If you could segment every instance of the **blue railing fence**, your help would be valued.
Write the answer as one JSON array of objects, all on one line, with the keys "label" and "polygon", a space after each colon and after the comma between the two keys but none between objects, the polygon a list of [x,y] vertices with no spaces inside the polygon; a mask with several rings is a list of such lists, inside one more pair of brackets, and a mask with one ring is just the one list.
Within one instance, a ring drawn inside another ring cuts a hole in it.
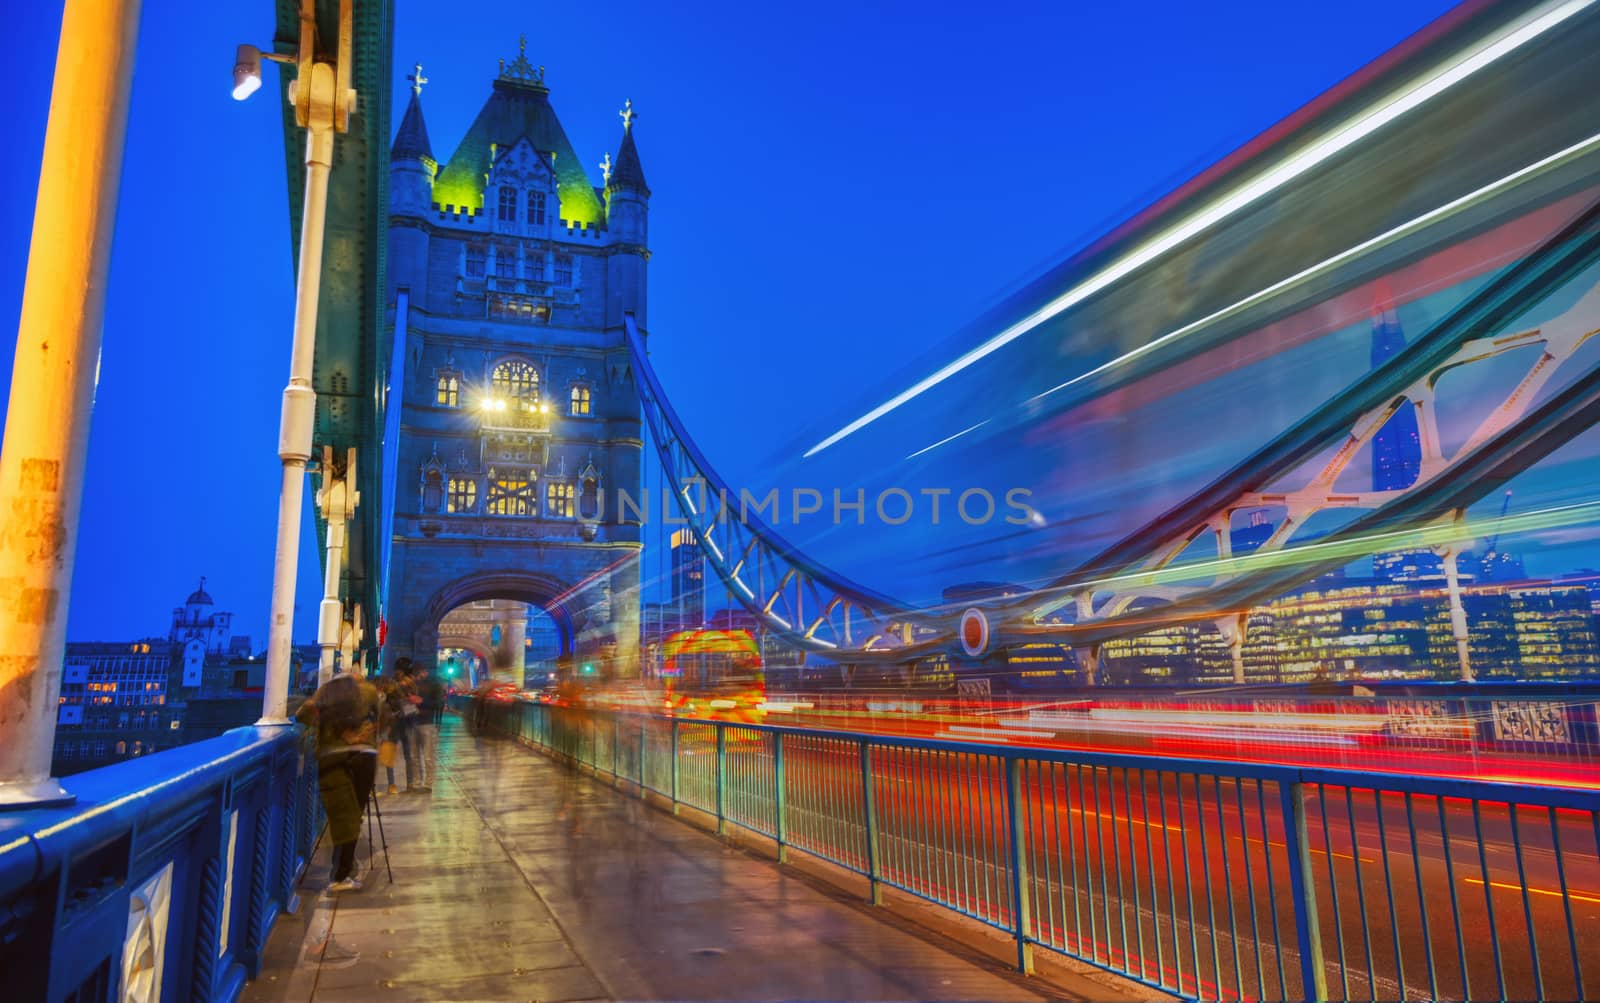
[{"label": "blue railing fence", "polygon": [[514,737],[684,806],[776,841],[781,856],[795,849],[865,876],[874,902],[889,887],[1007,932],[1016,940],[1018,967],[1030,971],[1036,949],[1066,955],[1180,996],[1208,999],[1582,999],[1600,985],[1600,941],[1581,933],[1600,916],[1600,791],[1386,774],[1000,746],[520,703],[502,707],[497,727]]},{"label": "blue railing fence", "polygon": [[0,813],[0,982],[7,1000],[85,1003],[113,999],[155,1003],[163,1000],[232,1001],[247,979],[257,975],[267,940],[279,915],[297,908],[295,889],[322,823],[313,758],[303,752],[299,728],[246,727],[218,737],[76,775],[68,785],[78,800],[68,807]]}]

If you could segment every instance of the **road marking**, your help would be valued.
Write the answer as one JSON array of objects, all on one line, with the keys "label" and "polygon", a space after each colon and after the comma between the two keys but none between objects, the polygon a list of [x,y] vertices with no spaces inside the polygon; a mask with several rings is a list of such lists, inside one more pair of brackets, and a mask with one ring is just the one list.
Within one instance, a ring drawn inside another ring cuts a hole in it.
[{"label": "road marking", "polygon": [[[1586,894],[1570,891],[1566,893],[1571,900],[1595,904],[1600,904],[1600,896]],[[1522,886],[1515,884],[1497,881],[1490,881],[1490,886],[1499,889],[1517,891],[1523,891]],[[1562,891],[1528,887],[1529,893],[1555,897],[1562,897]],[[1471,884],[1481,886],[1485,883],[1480,878],[1465,877],[1464,881]]]}]

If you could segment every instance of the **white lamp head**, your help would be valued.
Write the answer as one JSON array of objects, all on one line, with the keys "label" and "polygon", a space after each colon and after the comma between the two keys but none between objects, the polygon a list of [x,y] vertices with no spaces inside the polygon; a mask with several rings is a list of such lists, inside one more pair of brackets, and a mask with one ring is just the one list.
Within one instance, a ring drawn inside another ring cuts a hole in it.
[{"label": "white lamp head", "polygon": [[261,52],[257,47],[242,43],[238,47],[234,75],[234,84],[232,94],[235,100],[243,101],[260,88],[262,83],[261,70]]}]

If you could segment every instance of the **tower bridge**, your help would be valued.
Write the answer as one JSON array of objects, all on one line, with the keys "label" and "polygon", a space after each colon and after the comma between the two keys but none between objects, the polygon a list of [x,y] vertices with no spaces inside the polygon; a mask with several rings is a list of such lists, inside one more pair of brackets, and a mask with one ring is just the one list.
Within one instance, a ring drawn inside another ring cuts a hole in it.
[{"label": "tower bridge", "polygon": [[[902,581],[844,566],[825,540],[714,502],[740,493],[699,445],[651,361],[693,346],[648,324],[649,199],[631,99],[606,150],[576,150],[554,109],[560,68],[537,65],[525,39],[484,81],[429,81],[419,65],[390,143],[391,7],[366,0],[280,2],[273,48],[240,47],[236,95],[259,83],[260,59],[283,63],[284,132],[299,265],[295,349],[279,451],[285,474],[275,597],[292,596],[303,477],[311,473],[324,587],[318,625],[323,678],[466,649],[495,673],[521,674],[529,606],[550,616],[557,668],[597,667],[588,696],[508,701],[446,718],[442,777],[432,797],[380,802],[407,853],[389,887],[369,842],[365,899],[323,891],[317,771],[285,717],[291,615],[277,602],[262,721],[256,727],[56,781],[48,768],[70,566],[45,568],[8,533],[1,556],[29,574],[8,618],[0,727],[0,973],[20,999],[328,999],[396,988],[437,998],[1036,997],[1583,999],[1600,975],[1600,953],[1578,933],[1600,895],[1600,701],[1587,683],[1485,687],[1485,588],[1464,559],[1476,540],[1594,524],[1593,479],[1557,505],[1477,514],[1591,434],[1600,415],[1600,134],[1594,133],[1600,5],[1588,0],[1464,5],[978,318],[957,354],[810,445],[796,463],[847,464],[891,441],[919,464],[1018,463],[1040,476],[1021,529],[972,541],[1015,585],[936,582],[940,602],[894,599]],[[893,693],[779,693],[666,708],[639,655],[651,556],[681,584],[677,616],[705,619],[701,559],[765,654],[782,645],[811,678],[892,680]],[[115,176],[119,144],[64,142],[58,120],[119,137],[126,106],[71,103],[82,87],[127,79],[137,6],[72,2],[63,26],[61,63],[44,175]],[[57,440],[8,419],[3,486],[14,511],[75,512],[83,440],[66,414]],[[1313,679],[1347,634],[1427,660],[1450,687],[1246,689],[1271,658]],[[1600,642],[1556,582],[1506,585],[1502,630],[1524,658],[1600,659]],[[1148,639],[1205,649],[1217,689],[1107,692]],[[94,255],[29,274],[30,294],[76,303],[79,360],[98,344]],[[426,94],[488,85],[477,115],[443,160],[425,120]],[[676,555],[652,554],[639,501],[653,480],[671,492]],[[23,337],[16,374],[85,409],[90,388],[28,361]],[[1292,354],[1317,369],[1291,389],[1254,387],[1259,361]],[[1001,671],[1049,679],[1050,702],[1013,702],[987,685]],[[840,903],[840,887],[937,927],[915,934]],[[1134,519],[1110,532],[1079,500],[1135,493]],[[1109,467],[1172,465],[1153,485],[1104,487]],[[1150,431],[1168,399],[1207,403],[1185,428]],[[91,232],[116,199],[100,193],[62,225]],[[992,951],[1017,970],[1056,979],[1046,988],[999,973]],[[781,867],[724,852],[729,840],[776,855]],[[1345,581],[1342,569],[1368,560],[1373,581]],[[429,947],[385,954],[383,936]]]}]

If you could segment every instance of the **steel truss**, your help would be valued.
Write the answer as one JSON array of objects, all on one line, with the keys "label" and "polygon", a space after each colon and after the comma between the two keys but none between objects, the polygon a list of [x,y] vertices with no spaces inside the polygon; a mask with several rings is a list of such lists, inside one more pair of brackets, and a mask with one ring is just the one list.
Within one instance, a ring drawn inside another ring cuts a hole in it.
[{"label": "steel truss", "polygon": [[644,418],[684,522],[733,598],[770,632],[797,646],[844,660],[897,660],[924,653],[950,638],[949,627],[900,603],[861,586],[807,558],[760,518],[763,500],[733,490],[709,465],[671,406],[650,363],[634,318],[629,314],[625,322]]}]

